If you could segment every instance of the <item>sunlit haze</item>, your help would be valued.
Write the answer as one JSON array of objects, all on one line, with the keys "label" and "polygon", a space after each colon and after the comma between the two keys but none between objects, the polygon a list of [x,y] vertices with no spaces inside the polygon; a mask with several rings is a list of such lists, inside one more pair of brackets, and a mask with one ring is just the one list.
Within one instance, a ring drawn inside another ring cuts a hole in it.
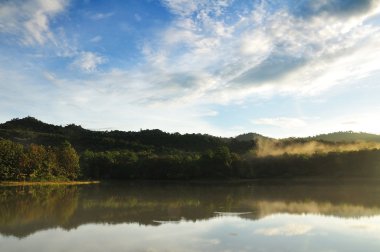
[{"label": "sunlit haze", "polygon": [[379,133],[380,115],[380,0],[274,0],[270,1],[190,0],[93,1],[89,0],[14,0],[0,2],[0,123],[29,115],[48,123],[63,125],[73,123],[95,130],[122,130],[159,129],[169,132],[192,133],[205,133],[221,136],[234,136],[248,131],[274,137],[304,136],[330,132],[351,130]]}]

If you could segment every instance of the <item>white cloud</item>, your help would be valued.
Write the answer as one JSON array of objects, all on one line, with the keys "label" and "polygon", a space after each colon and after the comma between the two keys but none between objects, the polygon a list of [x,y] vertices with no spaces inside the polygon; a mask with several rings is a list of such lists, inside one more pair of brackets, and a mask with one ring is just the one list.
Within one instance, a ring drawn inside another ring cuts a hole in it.
[{"label": "white cloud", "polygon": [[193,0],[163,0],[162,2],[174,13],[178,15],[184,16],[188,16],[198,10],[200,3],[199,1]]},{"label": "white cloud", "polygon": [[[189,73],[194,76],[188,86],[187,99],[197,99],[203,103],[216,103],[241,102],[251,97],[278,94],[302,96],[316,95],[338,85],[380,69],[377,54],[380,43],[376,35],[380,31],[377,27],[365,24],[366,20],[378,12],[376,0],[369,10],[353,13],[348,10],[344,17],[332,13],[334,9],[319,13],[315,6],[311,8],[313,12],[311,19],[296,15],[290,9],[294,6],[273,11],[267,2],[263,1],[252,10],[242,12],[236,17],[229,16],[228,10],[230,1],[198,1],[164,0],[164,5],[177,16],[170,26],[162,32],[162,40],[147,42],[145,46],[150,48],[147,67],[153,72],[163,69],[173,75],[184,73]],[[199,76],[208,76],[206,82]],[[371,58],[369,52],[375,52]]]},{"label": "white cloud", "polygon": [[263,31],[257,30],[259,31],[254,31],[243,35],[241,43],[241,51],[243,55],[268,55],[272,49],[274,45],[273,46],[273,42],[265,32]]},{"label": "white cloud", "polygon": [[[50,123],[63,124],[76,123],[88,128],[105,128],[133,130],[158,128],[170,132],[193,133],[206,133],[218,135],[233,134],[205,122],[204,118],[217,115],[216,111],[192,103],[178,102],[172,105],[160,101],[159,97],[165,97],[167,90],[156,89],[150,84],[155,78],[143,73],[139,74],[132,72],[113,70],[109,72],[102,72],[94,71],[91,75],[87,75],[80,78],[69,78],[63,79],[51,72],[44,72],[41,77],[46,81],[40,81],[18,72],[6,71],[0,73],[0,83],[17,83],[17,85],[0,85],[1,94],[8,94],[0,100],[0,105],[7,111],[13,111],[1,116],[3,121],[16,116],[20,117],[31,115]],[[14,102],[19,105],[14,109]]]},{"label": "white cloud", "polygon": [[7,1],[0,3],[0,32],[14,35],[22,37],[20,42],[26,45],[33,45],[37,44],[41,45],[49,41],[54,42],[54,36],[49,27],[49,22],[57,15],[65,10],[68,5],[68,0],[51,0],[47,1],[39,0],[32,0],[30,1]]},{"label": "white cloud", "polygon": [[106,62],[106,59],[103,57],[95,53],[91,52],[83,52],[78,55],[78,56],[71,65],[74,67],[80,68],[83,71],[88,72],[92,72],[96,71],[98,66]]},{"label": "white cloud", "polygon": [[276,118],[261,118],[253,120],[252,119],[252,123],[257,125],[272,126],[289,129],[296,128],[300,128],[306,126],[307,124],[304,120],[299,118],[282,117],[278,117]]},{"label": "white cloud", "polygon": [[[68,123],[81,118],[95,121],[97,111],[102,111],[110,121],[129,114],[125,121],[116,126],[122,128],[159,127],[163,129],[186,132],[198,131],[220,134],[221,130],[204,121],[204,117],[218,114],[206,107],[210,104],[242,103],[277,94],[295,96],[319,95],[332,88],[370,75],[379,70],[380,46],[379,28],[374,24],[365,23],[371,16],[378,12],[378,8],[342,16],[317,11],[322,7],[314,7],[311,17],[299,16],[292,11],[292,6],[276,9],[271,8],[270,1],[260,1],[254,8],[241,11],[236,15],[229,8],[230,1],[163,0],[164,5],[175,15],[173,21],[161,30],[155,31],[156,37],[141,42],[141,49],[145,62],[128,69],[116,69],[100,73],[95,70],[107,61],[106,55],[88,51],[75,43],[75,39],[68,40],[64,30],[51,31],[50,22],[67,8],[69,2],[61,0],[43,1],[7,1],[0,4],[0,33],[22,36],[20,42],[27,45],[43,45],[50,41],[59,48],[57,56],[73,59],[71,66],[92,74],[78,79],[66,78],[59,74],[45,73],[43,77],[59,88],[55,91],[57,103],[51,109],[67,116]],[[269,125],[285,128],[305,128],[308,120],[301,118],[267,116],[252,122],[257,125]],[[96,20],[112,17],[113,13],[90,13],[87,17]],[[90,42],[101,42],[102,36],[91,37]],[[105,127],[99,121],[89,127]],[[83,117],[83,112],[89,116]]]},{"label": "white cloud", "polygon": [[[190,132],[207,132],[216,134],[231,135],[236,134],[236,130],[232,133],[224,131],[205,122],[204,118],[218,113],[204,107],[208,104],[225,103],[245,100],[255,96],[262,97],[278,93],[296,95],[313,95],[329,89],[347,78],[367,74],[377,68],[377,52],[371,57],[366,57],[371,50],[380,46],[378,40],[371,34],[377,31],[375,27],[363,25],[364,16],[360,16],[360,20],[348,19],[344,21],[334,18],[328,21],[332,25],[326,25],[322,18],[307,20],[293,16],[289,12],[282,10],[271,14],[263,4],[227,25],[219,15],[227,5],[217,7],[207,7],[205,12],[197,3],[190,1],[182,5],[177,1],[166,1],[166,3],[177,16],[171,25],[158,34],[158,40],[145,41],[141,47],[146,63],[129,70],[116,69],[96,75],[92,78],[73,81],[64,79],[65,86],[76,84],[62,99],[62,107],[86,108],[88,116],[102,110],[110,119],[119,118],[128,111],[129,128],[139,129],[156,127],[171,131]],[[244,73],[258,66],[265,66],[264,62],[280,60],[279,68],[291,65],[287,60],[296,58],[294,68],[287,68],[274,79],[270,74],[259,83],[249,80],[246,84],[238,80]],[[286,129],[304,129],[308,124],[305,118],[280,117],[252,120],[255,125],[269,125]],[[92,53],[81,53],[75,61],[74,65],[87,72],[94,72],[105,60],[102,56]],[[347,66],[362,65],[364,61],[366,66],[354,69]],[[105,126],[98,121],[94,125]],[[121,121],[120,128],[125,128]]]}]

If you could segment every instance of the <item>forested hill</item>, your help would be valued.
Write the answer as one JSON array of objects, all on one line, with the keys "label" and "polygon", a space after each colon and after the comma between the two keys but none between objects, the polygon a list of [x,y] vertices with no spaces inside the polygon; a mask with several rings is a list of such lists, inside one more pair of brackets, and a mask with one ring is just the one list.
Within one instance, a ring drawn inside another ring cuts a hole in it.
[{"label": "forested hill", "polygon": [[66,126],[59,126],[45,123],[33,117],[26,117],[21,119],[16,118],[1,124],[0,125],[0,138],[14,141],[25,145],[32,143],[50,146],[58,146],[66,141],[70,142],[78,152],[82,152],[86,150],[99,151],[103,151],[127,149],[135,151],[142,151],[165,152],[172,150],[191,151],[201,152],[209,150],[214,150],[222,146],[226,146],[233,152],[242,154],[256,147],[258,141],[275,142],[278,144],[287,144],[290,142],[307,142],[316,141],[339,142],[354,142],[363,141],[380,143],[380,135],[358,132],[360,133],[350,131],[325,134],[303,138],[292,138],[280,140],[268,137],[255,133],[248,133],[239,135],[233,138],[227,138],[217,137],[205,134],[189,134],[169,133],[156,129],[135,131],[94,131],[85,129],[80,126],[74,124],[70,124]]},{"label": "forested hill", "polygon": [[[321,134],[314,136],[302,138],[292,138],[282,139],[279,141],[286,142],[290,141],[299,142],[311,141],[334,142],[373,142],[380,143],[380,135],[362,132],[344,131],[336,132],[325,134]],[[239,141],[251,141],[251,140],[255,141],[262,140],[274,141],[278,139],[276,139],[255,133],[247,133],[236,136],[235,139]]]},{"label": "forested hill", "polygon": [[329,135],[331,142],[323,137],[276,139],[262,136],[254,133],[250,133],[231,138],[217,137],[205,134],[190,134],[168,133],[157,129],[134,132],[114,131],[91,131],[76,125],[58,126],[47,124],[31,117],[20,119],[14,119],[0,125],[0,181],[5,180],[117,179],[184,179],[229,178],[255,179],[260,178],[279,178],[330,177],[343,178],[364,177],[375,178],[380,177],[380,143],[376,141],[376,135],[368,139],[369,134],[357,133],[336,133]]},{"label": "forested hill", "polygon": [[321,134],[313,137],[305,138],[308,140],[319,140],[335,142],[345,142],[343,141],[350,142],[360,141],[375,142],[380,142],[380,135],[372,134],[367,133],[363,132],[343,131],[345,132],[337,132],[326,134]]},{"label": "forested hill", "polygon": [[255,133],[244,133],[246,134],[242,134],[235,137],[234,139],[238,141],[248,141],[269,140],[274,140],[276,139],[272,138]]},{"label": "forested hill", "polygon": [[0,138],[7,139],[23,144],[27,144],[32,143],[51,146],[58,146],[65,141],[70,142],[77,151],[81,152],[85,150],[100,151],[127,149],[135,151],[162,151],[166,152],[172,149],[184,151],[198,151],[214,150],[222,146],[226,146],[232,151],[238,153],[244,153],[254,147],[255,139],[225,138],[217,137],[205,134],[190,134],[168,133],[157,129],[147,130],[142,130],[137,132],[129,131],[92,131],[73,124],[65,126],[58,126],[45,123],[32,117],[27,117],[22,119],[13,119],[0,125]]}]

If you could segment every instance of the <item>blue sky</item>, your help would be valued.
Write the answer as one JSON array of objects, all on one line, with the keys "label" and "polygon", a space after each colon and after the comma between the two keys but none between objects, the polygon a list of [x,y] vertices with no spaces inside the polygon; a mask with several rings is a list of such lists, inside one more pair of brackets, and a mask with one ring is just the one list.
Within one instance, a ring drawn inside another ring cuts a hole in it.
[{"label": "blue sky", "polygon": [[31,115],[46,122],[62,125],[73,123],[97,130],[133,130],[158,128],[170,132],[206,133],[223,136],[232,136],[247,132],[255,132],[274,137],[303,136],[342,130],[349,130],[379,133],[380,113],[380,0],[290,0],[254,1],[220,0],[128,0],[124,1],[76,0],[15,0],[0,2],[0,121]]}]

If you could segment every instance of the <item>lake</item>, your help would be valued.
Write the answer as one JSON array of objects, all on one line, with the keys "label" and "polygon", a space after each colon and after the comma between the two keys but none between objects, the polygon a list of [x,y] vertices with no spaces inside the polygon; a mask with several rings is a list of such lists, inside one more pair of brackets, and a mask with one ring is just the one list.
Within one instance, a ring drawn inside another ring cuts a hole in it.
[{"label": "lake", "polygon": [[326,252],[335,251],[380,251],[380,183],[375,181],[300,181],[296,182],[277,181],[273,182],[244,182],[238,183],[190,182],[142,182],[108,183],[74,186],[18,186],[0,187],[0,252],[20,251],[92,251],[227,251],[322,251]]}]

